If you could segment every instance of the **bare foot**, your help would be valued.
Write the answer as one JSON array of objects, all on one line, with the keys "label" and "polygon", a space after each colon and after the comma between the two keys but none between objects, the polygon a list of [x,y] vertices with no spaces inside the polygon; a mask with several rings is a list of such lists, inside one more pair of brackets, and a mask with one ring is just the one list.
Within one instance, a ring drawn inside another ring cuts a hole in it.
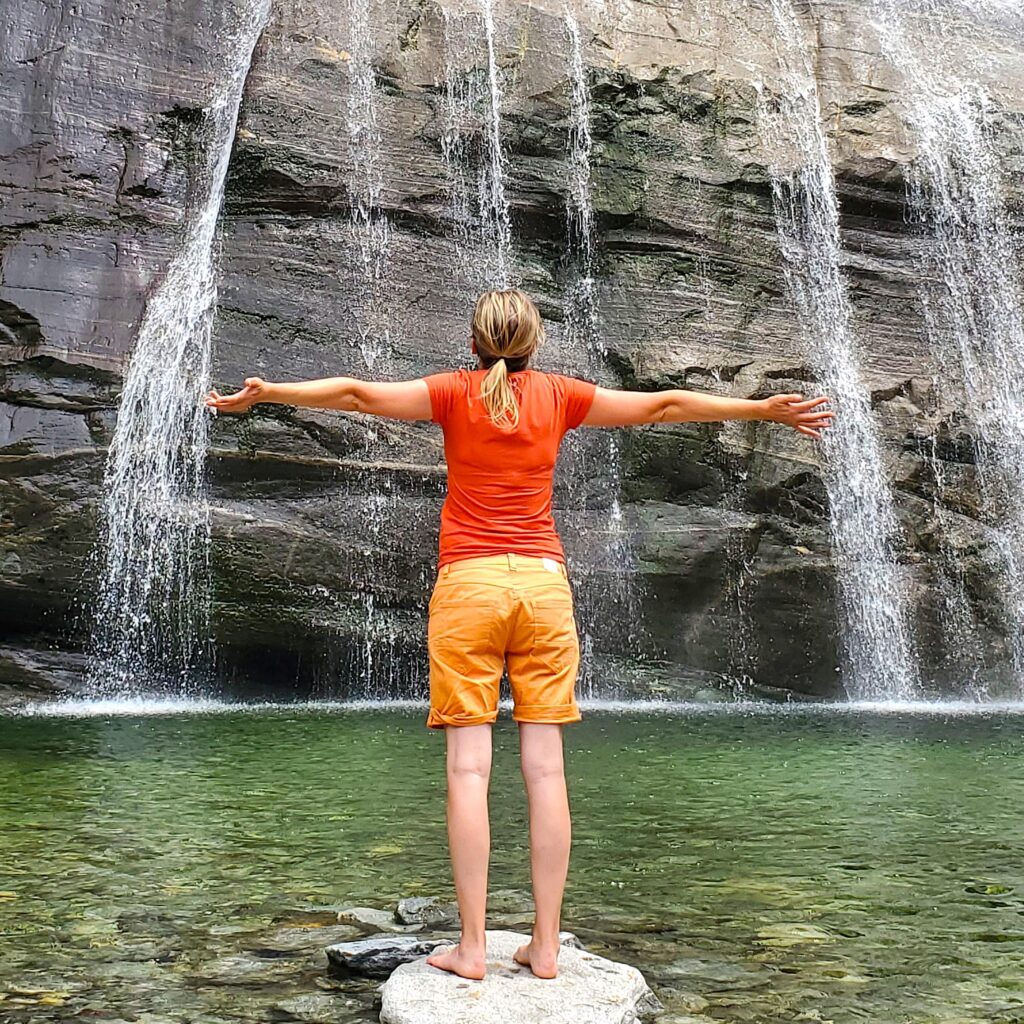
[{"label": "bare foot", "polygon": [[557,962],[559,945],[556,939],[554,943],[539,943],[535,937],[531,942],[520,947],[514,954],[514,960],[521,965],[528,966],[536,977],[546,979],[552,979],[556,977],[558,972]]},{"label": "bare foot", "polygon": [[485,977],[486,969],[485,953],[482,949],[478,952],[468,952],[460,945],[435,952],[427,958],[427,963],[439,969],[451,972],[461,977],[473,980],[481,980]]}]

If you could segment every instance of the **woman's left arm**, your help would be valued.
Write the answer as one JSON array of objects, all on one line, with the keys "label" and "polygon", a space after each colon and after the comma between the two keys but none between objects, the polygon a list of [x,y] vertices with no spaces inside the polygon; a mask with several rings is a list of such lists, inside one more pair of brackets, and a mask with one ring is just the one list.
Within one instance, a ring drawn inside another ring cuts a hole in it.
[{"label": "woman's left arm", "polygon": [[728,397],[680,389],[651,392],[622,391],[597,387],[591,407],[583,422],[584,426],[604,427],[677,422],[708,422],[732,420],[760,420],[784,424],[807,436],[820,439],[822,429],[830,427],[835,415],[824,406],[831,400],[824,396],[805,400],[801,394],[780,394],[757,400]]},{"label": "woman's left arm", "polygon": [[205,401],[206,406],[222,412],[242,414],[258,403],[279,404],[357,412],[403,420],[428,420],[432,418],[431,402],[427,385],[423,379],[394,382],[365,381],[348,377],[339,377],[289,383],[274,383],[255,377],[245,379],[243,390],[224,396],[215,390],[209,392]]}]

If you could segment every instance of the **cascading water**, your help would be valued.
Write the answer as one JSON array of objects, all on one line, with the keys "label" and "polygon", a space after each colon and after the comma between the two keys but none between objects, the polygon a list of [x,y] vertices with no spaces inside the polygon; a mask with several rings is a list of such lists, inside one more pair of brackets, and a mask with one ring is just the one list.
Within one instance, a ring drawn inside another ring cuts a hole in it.
[{"label": "cascading water", "polygon": [[897,521],[869,397],[859,371],[858,356],[850,327],[851,311],[843,272],[837,195],[814,75],[801,29],[790,0],[771,0],[784,83],[777,97],[761,96],[760,122],[769,145],[795,155],[797,166],[793,170],[771,169],[777,232],[787,280],[820,387],[831,397],[839,415],[823,440],[823,474],[830,506],[830,524],[843,620],[844,682],[850,696],[867,699],[904,699],[914,694],[918,685],[906,605],[895,555]]},{"label": "cascading water", "polygon": [[91,634],[90,688],[97,693],[119,693],[170,688],[188,692],[209,656],[208,589],[209,516],[203,488],[209,414],[201,402],[209,383],[212,323],[216,300],[214,241],[242,93],[252,54],[270,7],[263,0],[243,9],[244,18],[232,28],[225,49],[230,55],[224,84],[205,113],[201,136],[203,158],[189,186],[183,235],[165,277],[148,302],[125,376],[117,420],[106,463],[95,562],[100,581]]},{"label": "cascading water", "polygon": [[[468,291],[474,294],[485,288],[506,287],[511,283],[512,246],[511,217],[506,191],[506,160],[501,134],[502,86],[495,45],[495,27],[492,0],[480,0],[480,19],[456,16],[444,9],[444,79],[440,114],[442,119],[441,147],[449,184],[449,209],[459,257],[458,271]],[[485,68],[480,67],[481,57],[486,59]]]},{"label": "cascading water", "polygon": [[441,151],[449,186],[448,216],[451,222],[458,257],[457,270],[468,289],[475,293],[485,283],[479,277],[478,241],[479,219],[476,205],[478,194],[475,185],[475,168],[472,157],[472,141],[477,128],[474,115],[479,103],[477,80],[468,70],[472,55],[467,44],[468,35],[461,24],[446,8],[442,8],[444,51],[444,79],[442,87],[440,111],[441,125]]},{"label": "cascading water", "polygon": [[506,161],[501,135],[502,92],[500,74],[496,54],[493,0],[481,0],[487,52],[489,102],[487,106],[485,159],[480,181],[480,204],[487,238],[491,241],[494,260],[492,287],[508,287],[510,282],[511,218],[505,187],[506,177]]},{"label": "cascading water", "polygon": [[360,336],[360,349],[367,367],[372,370],[388,355],[390,346],[389,322],[385,290],[387,261],[391,230],[388,218],[380,204],[383,181],[381,171],[382,137],[378,121],[378,89],[372,60],[374,35],[371,20],[370,0],[347,0],[350,65],[350,82],[346,106],[346,125],[352,169],[348,184],[350,211],[350,226],[356,249],[356,278],[353,289],[357,305],[357,324]]},{"label": "cascading water", "polygon": [[605,356],[597,328],[594,264],[595,225],[592,195],[591,164],[593,145],[590,124],[590,103],[582,43],[577,18],[567,12],[564,18],[568,45],[568,73],[570,89],[570,110],[567,155],[568,173],[567,232],[575,273],[565,302],[566,330],[573,348],[584,354],[587,370],[596,370]]},{"label": "cascading water", "polygon": [[[580,553],[573,561],[580,576],[578,612],[582,627],[581,692],[588,696],[611,696],[609,688],[595,682],[593,636],[600,635],[605,645],[610,641],[635,650],[643,626],[633,554],[620,503],[621,476],[618,437],[613,431],[574,433],[568,439],[565,473],[574,504],[585,506],[596,475],[601,480],[601,491],[611,499],[600,520],[600,537],[592,536],[585,517],[577,533]],[[595,226],[591,169],[593,145],[590,124],[590,99],[578,20],[570,11],[564,15],[567,45],[567,67],[570,92],[570,108],[566,158],[568,174],[566,221],[571,276],[565,299],[565,340],[563,357],[574,371],[593,380],[600,376],[607,354],[599,333],[595,272]]]},{"label": "cascading water", "polygon": [[[939,382],[948,399],[965,404],[964,412],[973,425],[975,456],[986,521],[994,528],[988,552],[999,578],[1006,629],[1019,686],[1024,683],[1024,390],[1024,293],[1021,286],[1020,261],[1005,201],[1006,184],[988,120],[989,98],[979,84],[959,77],[943,56],[929,50],[907,34],[905,18],[916,13],[935,31],[942,32],[944,7],[931,0],[909,3],[898,0],[874,0],[883,50],[906,80],[906,112],[919,152],[908,177],[910,206],[931,237],[921,256],[920,288],[929,340],[943,370]],[[966,620],[962,598],[954,604],[961,634]],[[959,394],[950,395],[950,381],[957,381]],[[942,490],[941,474],[935,484]]]}]

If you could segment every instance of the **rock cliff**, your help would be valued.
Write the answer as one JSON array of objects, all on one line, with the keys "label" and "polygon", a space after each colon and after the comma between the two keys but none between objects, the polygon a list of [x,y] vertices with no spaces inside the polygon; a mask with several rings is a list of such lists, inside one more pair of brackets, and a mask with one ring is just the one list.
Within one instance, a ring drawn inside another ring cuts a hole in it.
[{"label": "rock cliff", "polygon": [[[92,0],[73,6],[16,3],[13,24],[0,39],[0,78],[11,109],[0,125],[0,600],[5,636],[0,683],[67,686],[49,649],[67,650],[66,670],[83,644],[78,609],[89,601],[96,504],[122,373],[146,299],[174,251],[201,110],[216,82],[233,5],[185,0],[171,8],[145,1],[126,11]],[[435,2],[396,0],[370,8],[371,41],[351,39],[351,7],[299,0],[275,4],[248,78],[222,219],[214,382],[229,387],[249,373],[273,379],[357,373],[411,376],[468,363],[467,325],[473,292],[453,236],[441,124],[446,20]],[[757,95],[779,83],[771,15],[762,0],[618,1],[578,11],[591,103],[598,308],[606,383],[643,388],[684,386],[746,396],[815,387],[781,271],[765,151],[757,130]],[[571,561],[579,567],[581,608],[594,621],[594,688],[625,675],[644,692],[678,692],[679,681],[747,675],[760,686],[831,695],[838,688],[835,589],[817,452],[812,442],[762,424],[645,427],[619,437],[630,596],[620,601],[623,561],[600,553],[613,495],[578,471],[565,477],[556,495]],[[209,469],[219,674],[233,685],[279,693],[422,693],[422,634],[444,476],[440,434],[432,427],[273,407],[215,423]],[[802,6],[836,173],[855,327],[906,538],[900,554],[926,677],[957,686],[963,653],[943,645],[940,510],[977,620],[975,654],[990,675],[1006,663],[1006,636],[987,558],[967,422],[938,395],[916,282],[923,236],[908,214],[905,182],[916,144],[905,123],[901,76],[881,54],[868,3],[832,0]],[[551,327],[540,367],[573,370],[563,328],[569,267],[565,215],[570,89],[563,7],[546,1],[499,5],[495,32],[517,279],[536,297]],[[1018,214],[1024,200],[1024,45],[1015,14],[957,23],[956,46],[919,24],[921,47],[940,47],[982,77],[992,99],[991,120]],[[350,216],[352,181],[366,155],[350,129],[353,51],[363,45],[374,74],[381,201],[391,232],[376,308],[387,311],[382,356],[369,371],[362,355],[368,303]],[[487,66],[477,7],[451,8],[448,20],[479,67]],[[638,682],[623,663],[638,656],[652,666]],[[620,628],[632,600],[643,629]]]}]

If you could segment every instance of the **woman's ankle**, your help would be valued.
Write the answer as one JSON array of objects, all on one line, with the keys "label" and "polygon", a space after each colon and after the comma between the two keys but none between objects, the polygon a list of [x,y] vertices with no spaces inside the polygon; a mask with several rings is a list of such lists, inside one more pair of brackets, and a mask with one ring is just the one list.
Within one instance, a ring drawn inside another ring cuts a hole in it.
[{"label": "woman's ankle", "polygon": [[486,939],[484,931],[478,932],[468,933],[464,931],[460,933],[459,945],[463,952],[473,955],[481,954],[485,954],[486,948]]},{"label": "woman's ankle", "polygon": [[535,925],[532,931],[532,942],[541,948],[550,948],[559,945],[559,933],[558,929],[538,929]]}]

